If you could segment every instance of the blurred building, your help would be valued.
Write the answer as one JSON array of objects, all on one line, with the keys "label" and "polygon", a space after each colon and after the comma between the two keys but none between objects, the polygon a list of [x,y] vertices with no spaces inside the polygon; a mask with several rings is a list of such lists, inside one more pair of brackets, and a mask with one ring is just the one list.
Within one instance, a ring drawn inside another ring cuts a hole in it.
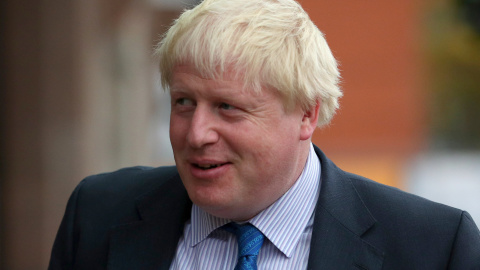
[{"label": "blurred building", "polygon": [[139,164],[156,165],[172,161],[159,157],[154,159],[156,121],[155,90],[158,86],[156,81],[152,50],[161,33],[179,12],[175,6],[164,10],[161,4],[151,1],[125,1],[93,0],[71,1],[48,0],[42,1],[8,0],[2,2],[2,63],[1,120],[1,209],[0,268],[11,270],[46,269],[53,240],[70,194],[78,182],[87,175]]},{"label": "blurred building", "polygon": [[314,140],[341,168],[371,177],[386,184],[403,187],[403,170],[409,158],[424,147],[427,134],[425,96],[425,68],[421,50],[422,34],[421,24],[423,8],[421,1],[352,1],[347,4],[339,0],[327,3],[311,0],[300,1],[319,28],[325,33],[328,42],[340,64],[342,76],[342,86],[345,95],[341,100],[341,107],[330,127],[317,131]]},{"label": "blurred building", "polygon": [[[0,268],[10,270],[46,269],[52,244],[69,196],[76,184],[87,175],[140,164],[156,166],[173,163],[168,138],[169,95],[162,94],[152,52],[154,45],[183,7],[179,4],[193,4],[197,1],[157,0],[93,0],[71,1],[49,0],[38,1],[20,0],[3,0],[0,5],[2,34],[1,57],[4,72],[1,76],[0,175]],[[341,108],[330,126],[316,132],[313,140],[342,168],[403,189],[414,186],[404,179],[413,179],[412,175],[420,175],[425,170],[411,165],[427,147],[429,138],[428,117],[428,74],[422,49],[423,21],[428,2],[412,0],[398,1],[329,1],[301,0],[302,4],[319,28],[324,32],[342,71],[344,96],[341,101]]]}]

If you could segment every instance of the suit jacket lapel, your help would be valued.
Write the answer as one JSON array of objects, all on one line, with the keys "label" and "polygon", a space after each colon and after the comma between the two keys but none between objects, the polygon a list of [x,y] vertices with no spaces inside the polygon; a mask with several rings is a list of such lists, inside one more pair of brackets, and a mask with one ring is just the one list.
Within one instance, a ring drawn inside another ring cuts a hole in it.
[{"label": "suit jacket lapel", "polygon": [[381,269],[383,260],[383,256],[381,251],[364,241],[361,237],[366,231],[374,225],[375,221],[359,196],[353,184],[341,169],[337,167],[315,146],[316,152],[321,162],[322,168],[322,180],[320,193],[315,212],[314,227],[313,231],[309,258],[308,269]]},{"label": "suit jacket lapel", "polygon": [[192,205],[177,173],[173,178],[137,200],[137,207],[141,220],[134,223],[117,226],[111,229],[108,269],[113,269],[117,270],[124,269],[168,269],[174,256],[179,239],[183,233],[184,224],[190,218],[191,206]]}]

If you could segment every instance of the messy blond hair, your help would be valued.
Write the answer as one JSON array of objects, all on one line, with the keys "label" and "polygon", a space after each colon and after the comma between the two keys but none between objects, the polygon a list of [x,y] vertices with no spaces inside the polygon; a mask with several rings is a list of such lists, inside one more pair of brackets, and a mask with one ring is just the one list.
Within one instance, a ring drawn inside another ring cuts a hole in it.
[{"label": "messy blond hair", "polygon": [[339,105],[338,100],[342,95],[338,85],[340,76],[336,62],[321,32],[314,24],[299,4],[293,0],[205,0],[192,9],[184,11],[171,27],[158,45],[155,52],[159,59],[162,85],[166,90],[170,86],[173,69],[177,64],[192,64],[205,78],[220,78],[227,68],[236,71],[236,78],[244,81],[245,88],[260,92],[263,87],[270,87],[280,92],[286,108],[292,108],[298,104],[304,109],[309,109],[320,101],[319,126],[329,123]]}]

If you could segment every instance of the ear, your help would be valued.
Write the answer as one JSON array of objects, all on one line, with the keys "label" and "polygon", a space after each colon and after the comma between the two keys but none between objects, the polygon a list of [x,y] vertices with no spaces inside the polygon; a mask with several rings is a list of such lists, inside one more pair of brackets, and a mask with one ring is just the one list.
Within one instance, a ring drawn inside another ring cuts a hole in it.
[{"label": "ear", "polygon": [[304,112],[301,125],[300,138],[302,140],[306,140],[310,139],[317,126],[318,118],[319,116],[320,100],[318,100],[315,105],[310,108]]}]

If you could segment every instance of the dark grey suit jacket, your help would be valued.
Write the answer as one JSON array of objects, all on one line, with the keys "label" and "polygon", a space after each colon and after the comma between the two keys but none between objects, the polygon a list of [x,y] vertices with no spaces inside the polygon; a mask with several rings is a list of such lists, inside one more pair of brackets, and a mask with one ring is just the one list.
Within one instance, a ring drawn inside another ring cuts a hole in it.
[{"label": "dark grey suit jacket", "polygon": [[[322,181],[320,194],[316,209],[308,269],[480,269],[480,232],[468,213],[430,201],[343,171],[334,165],[319,149],[314,147],[322,166]],[[174,255],[178,241],[183,232],[184,223],[190,218],[191,204],[175,167],[150,168],[144,167],[134,167],[86,178],[77,186],[70,199],[53,248],[49,269],[83,269],[87,270],[102,269],[168,269]]]}]

